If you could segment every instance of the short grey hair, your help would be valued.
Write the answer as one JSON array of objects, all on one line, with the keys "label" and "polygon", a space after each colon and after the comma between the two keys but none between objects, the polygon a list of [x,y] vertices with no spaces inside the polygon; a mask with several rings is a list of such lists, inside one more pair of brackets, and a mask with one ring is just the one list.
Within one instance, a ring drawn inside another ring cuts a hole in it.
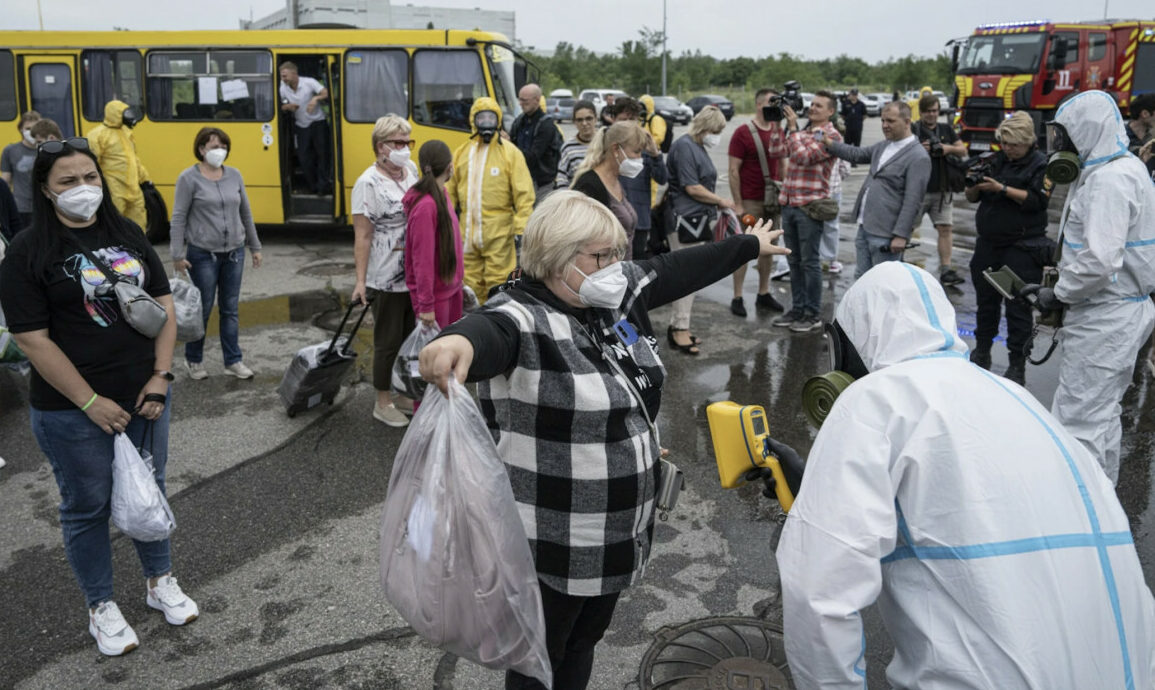
[{"label": "short grey hair", "polygon": [[705,134],[713,133],[716,130],[721,131],[726,125],[726,120],[724,114],[715,106],[709,105],[702,108],[693,118],[690,124],[688,133],[691,138],[697,142],[701,143]]},{"label": "short grey hair", "polygon": [[892,110],[897,110],[900,118],[908,120],[912,118],[912,111],[908,103],[901,101],[892,101],[884,105],[882,109],[884,111],[889,109]]},{"label": "short grey hair", "polygon": [[571,190],[556,190],[547,196],[533,212],[524,230],[521,263],[525,275],[542,280],[561,276],[568,265],[587,243],[609,241],[617,249],[625,251],[628,241],[625,231],[613,213],[601,203],[580,192]]},{"label": "short grey hair", "polygon": [[411,134],[412,128],[408,121],[404,118],[396,114],[390,113],[378,119],[375,124],[372,133],[372,140],[374,156],[375,158],[378,152],[379,144],[385,141],[394,134],[401,133],[408,137]]}]

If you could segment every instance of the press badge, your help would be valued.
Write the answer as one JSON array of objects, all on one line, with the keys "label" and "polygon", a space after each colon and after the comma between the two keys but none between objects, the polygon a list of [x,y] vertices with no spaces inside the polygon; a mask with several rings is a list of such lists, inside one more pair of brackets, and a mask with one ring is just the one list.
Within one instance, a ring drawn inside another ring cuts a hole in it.
[{"label": "press badge", "polygon": [[624,318],[612,326],[613,330],[621,342],[627,347],[631,346],[639,340],[637,332],[634,327]]}]

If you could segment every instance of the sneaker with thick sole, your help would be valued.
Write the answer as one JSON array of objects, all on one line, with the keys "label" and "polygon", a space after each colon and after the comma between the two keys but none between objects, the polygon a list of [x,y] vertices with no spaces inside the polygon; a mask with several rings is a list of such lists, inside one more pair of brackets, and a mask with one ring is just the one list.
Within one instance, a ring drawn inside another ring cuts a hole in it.
[{"label": "sneaker with thick sole", "polygon": [[183,625],[196,619],[199,615],[199,610],[196,603],[183,593],[176,580],[170,575],[166,575],[157,579],[156,585],[152,587],[147,587],[147,593],[146,602],[149,607],[163,612],[168,623],[172,625]]},{"label": "sneaker with thick sole", "polygon": [[802,333],[816,331],[820,331],[824,328],[821,320],[814,317],[806,316],[794,321],[788,328],[793,332]]},{"label": "sneaker with thick sole", "polygon": [[756,296],[755,305],[758,310],[768,310],[780,312],[785,312],[785,307],[769,293],[761,293]]},{"label": "sneaker with thick sole", "polygon": [[771,274],[771,281],[781,281],[789,278],[790,270],[788,266],[786,267],[778,267],[774,268]]},{"label": "sneaker with thick sole", "polygon": [[744,305],[743,297],[737,297],[732,299],[730,306],[730,310],[733,315],[741,317],[747,317],[747,311]]},{"label": "sneaker with thick sole", "polygon": [[940,283],[945,286],[959,285],[965,282],[965,279],[956,271],[952,268],[947,268],[940,273]]},{"label": "sneaker with thick sole", "polygon": [[771,322],[772,326],[789,327],[797,320],[801,319],[803,316],[799,313],[791,311],[775,318]]},{"label": "sneaker with thick sole", "polygon": [[373,418],[389,426],[399,428],[406,427],[409,423],[409,419],[391,402],[388,406],[382,407],[375,404],[373,412]]},{"label": "sneaker with thick sole", "polygon": [[192,362],[186,361],[185,365],[190,379],[197,380],[202,380],[208,377],[208,373],[204,368],[203,363],[199,362]]},{"label": "sneaker with thick sole", "polygon": [[90,610],[89,631],[96,641],[100,652],[108,656],[119,656],[131,651],[139,646],[139,641],[135,633],[125,620],[116,603],[112,601],[104,601],[94,611]]},{"label": "sneaker with thick sole", "polygon": [[830,263],[829,269],[829,273],[834,274],[839,274],[843,271],[844,265],[839,261],[835,260]]},{"label": "sneaker with thick sole", "polygon": [[240,379],[245,380],[252,379],[255,373],[242,362],[237,362],[224,368],[226,372]]}]

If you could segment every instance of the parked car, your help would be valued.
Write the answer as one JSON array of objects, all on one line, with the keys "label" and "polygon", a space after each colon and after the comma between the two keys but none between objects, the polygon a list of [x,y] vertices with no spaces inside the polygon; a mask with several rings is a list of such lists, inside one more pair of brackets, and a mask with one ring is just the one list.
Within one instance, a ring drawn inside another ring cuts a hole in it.
[{"label": "parked car", "polygon": [[808,92],[801,92],[800,95],[802,99],[803,109],[799,116],[804,117],[808,117],[808,112],[815,94]]},{"label": "parked car", "polygon": [[568,89],[562,88],[551,90],[548,96],[550,98],[573,98],[574,96],[572,91]]},{"label": "parked car", "polygon": [[[860,99],[866,107],[866,113],[867,117],[874,117],[879,116],[882,107],[885,103],[880,101],[878,94],[860,94]],[[885,102],[890,102],[888,96]]]},{"label": "parked car", "polygon": [[576,100],[571,97],[563,98],[546,98],[546,112],[547,116],[559,122],[566,121],[572,121],[573,117],[573,107]]},{"label": "parked car", "polygon": [[677,98],[666,96],[653,96],[655,109],[655,113],[661,116],[669,123],[684,125],[689,123],[695,113],[690,107],[682,103]]},{"label": "parked car", "polygon": [[581,92],[578,100],[589,100],[595,105],[597,114],[599,118],[606,103],[605,96],[609,94],[614,94],[615,98],[620,97],[629,96],[624,91],[613,89],[586,89]]},{"label": "parked car", "polygon": [[719,108],[728,122],[734,115],[734,106],[733,102],[726,98],[716,95],[702,95],[691,99],[685,103],[690,107],[695,115],[708,105],[713,105]]},{"label": "parked car", "polygon": [[940,109],[940,115],[947,115],[949,117],[953,111],[952,103],[948,97],[941,91],[935,91],[931,92],[939,99]]}]

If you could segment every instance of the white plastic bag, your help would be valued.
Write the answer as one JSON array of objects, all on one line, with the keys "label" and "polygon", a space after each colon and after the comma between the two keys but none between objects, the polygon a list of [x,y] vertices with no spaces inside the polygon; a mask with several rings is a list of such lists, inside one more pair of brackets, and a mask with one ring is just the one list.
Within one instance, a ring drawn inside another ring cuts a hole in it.
[{"label": "white plastic bag", "polygon": [[205,338],[205,326],[204,322],[202,297],[199,289],[190,282],[174,276],[170,281],[177,323],[177,339],[182,342],[193,342]]},{"label": "white plastic bag", "polygon": [[441,331],[436,324],[429,326],[420,321],[416,327],[406,338],[401,345],[392,370],[391,379],[391,388],[394,393],[406,396],[414,400],[421,400],[425,392],[427,385],[418,372],[419,358],[420,351]]},{"label": "white plastic bag", "polygon": [[517,671],[551,686],[552,674],[546,646],[545,625],[536,570],[506,472],[478,408],[463,385],[452,380],[447,400],[434,385],[412,420],[395,458],[382,518],[380,576],[386,597],[418,634],[440,648],[492,669]]},{"label": "white plastic bag", "polygon": [[114,525],[131,538],[138,541],[158,541],[168,538],[176,526],[173,514],[167,501],[156,481],[152,466],[144,460],[130,439],[123,433],[118,433],[114,439],[113,482],[111,501],[111,518]]}]

